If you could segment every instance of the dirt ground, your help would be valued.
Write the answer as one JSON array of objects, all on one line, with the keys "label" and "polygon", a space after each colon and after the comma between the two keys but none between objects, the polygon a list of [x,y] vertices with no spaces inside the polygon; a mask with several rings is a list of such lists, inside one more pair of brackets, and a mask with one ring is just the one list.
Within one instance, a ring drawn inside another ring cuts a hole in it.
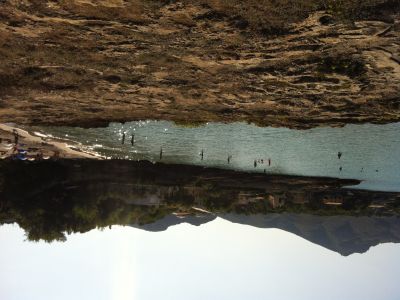
[{"label": "dirt ground", "polygon": [[191,126],[209,121],[247,121],[263,126],[281,126],[303,129],[319,126],[342,126],[348,123],[386,123],[400,120],[400,14],[396,9],[384,20],[360,20],[351,23],[339,22],[328,13],[321,11],[313,13],[306,18],[290,25],[283,34],[263,34],[236,17],[222,14],[206,5],[167,1],[162,5],[145,5],[140,1],[81,1],[77,0],[53,1],[28,1],[9,0],[0,2],[0,123],[63,125],[91,127],[107,125],[111,121],[128,121],[144,119],[164,119]]}]

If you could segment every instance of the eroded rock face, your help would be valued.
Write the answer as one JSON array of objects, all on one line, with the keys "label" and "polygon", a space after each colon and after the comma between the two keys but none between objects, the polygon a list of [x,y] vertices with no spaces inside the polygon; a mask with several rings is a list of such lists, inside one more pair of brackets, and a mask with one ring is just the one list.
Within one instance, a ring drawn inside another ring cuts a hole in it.
[{"label": "eroded rock face", "polygon": [[288,33],[277,36],[263,35],[251,28],[244,22],[216,12],[205,6],[179,3],[155,5],[118,1],[9,1],[0,2],[0,121],[27,124],[41,124],[93,126],[103,125],[111,121],[125,121],[141,119],[165,119],[179,122],[232,121],[250,121],[262,125],[308,128],[322,125],[339,126],[349,123],[371,122],[382,123],[400,120],[400,45],[399,16],[393,9],[392,23],[377,21],[359,21],[351,25],[337,22],[326,13],[318,12],[301,22],[293,25]]}]

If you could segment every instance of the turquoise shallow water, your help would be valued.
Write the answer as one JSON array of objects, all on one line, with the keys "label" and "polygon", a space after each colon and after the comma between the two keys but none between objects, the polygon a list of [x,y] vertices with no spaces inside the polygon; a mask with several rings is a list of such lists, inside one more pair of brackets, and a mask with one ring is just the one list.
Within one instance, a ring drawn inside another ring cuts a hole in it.
[{"label": "turquoise shallow water", "polygon": [[[384,125],[348,125],[342,128],[319,128],[303,131],[269,127],[263,128],[243,123],[235,123],[229,124],[213,123],[193,128],[181,127],[166,121],[138,121],[123,124],[111,123],[109,127],[90,129],[63,127],[43,127],[34,129],[43,133],[76,141],[108,157],[138,160],[160,161],[160,152],[162,147],[162,161],[169,163],[182,163],[217,167],[248,171],[309,176],[323,176],[359,179],[364,180],[358,188],[391,191],[400,191],[400,123]],[[121,143],[123,131],[126,135],[125,144]],[[131,145],[131,135],[134,134],[135,142]],[[342,158],[338,159],[338,152],[342,152]],[[203,161],[200,155],[203,150]],[[271,158],[271,166],[267,165]],[[228,156],[232,156],[229,163]]]}]

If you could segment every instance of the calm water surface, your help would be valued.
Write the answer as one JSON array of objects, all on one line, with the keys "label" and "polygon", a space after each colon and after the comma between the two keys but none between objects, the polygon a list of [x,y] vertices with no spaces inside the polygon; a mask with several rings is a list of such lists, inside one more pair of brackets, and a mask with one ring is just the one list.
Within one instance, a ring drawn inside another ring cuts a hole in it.
[{"label": "calm water surface", "polygon": [[[45,133],[80,142],[87,147],[95,150],[108,157],[125,159],[159,161],[162,147],[162,162],[193,164],[268,173],[310,176],[324,176],[365,180],[358,188],[375,190],[400,191],[400,123],[384,125],[349,125],[342,128],[318,128],[302,131],[283,128],[262,128],[252,125],[241,123],[226,124],[212,123],[194,128],[181,127],[166,121],[140,121],[123,124],[113,123],[106,128],[89,129],[60,127],[35,128]],[[122,132],[126,133],[125,144],[121,144]],[[131,135],[134,134],[134,146],[131,145]],[[343,152],[342,158],[338,160],[338,152]],[[266,162],[271,158],[271,166]],[[228,165],[228,156],[232,159]],[[203,150],[203,161],[200,154]],[[257,167],[253,166],[257,159]]]},{"label": "calm water surface", "polygon": [[205,300],[281,299],[290,300],[296,299],[357,300],[400,299],[400,289],[398,281],[400,274],[400,246],[396,244],[381,244],[362,254],[354,254],[346,257],[310,242],[295,235],[278,229],[264,229],[236,224],[218,218],[212,222],[197,227],[186,224],[171,227],[166,231],[154,233],[134,228],[117,226],[103,231],[93,230],[84,234],[72,234],[65,243],[24,242],[24,232],[16,225],[5,225],[0,228],[1,251],[0,260],[0,283],[1,299],[8,300],[84,299],[147,300],[167,299],[174,300]]}]

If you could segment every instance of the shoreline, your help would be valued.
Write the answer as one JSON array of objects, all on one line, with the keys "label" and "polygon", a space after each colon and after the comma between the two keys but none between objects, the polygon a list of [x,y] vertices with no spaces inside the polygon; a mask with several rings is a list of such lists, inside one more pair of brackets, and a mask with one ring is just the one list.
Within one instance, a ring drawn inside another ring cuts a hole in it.
[{"label": "shoreline", "polygon": [[[54,158],[78,159],[76,158],[85,159],[96,159],[100,160],[105,158],[104,157],[95,152],[93,152],[82,149],[81,145],[74,143],[69,144],[64,142],[58,141],[56,139],[48,137],[40,137],[20,128],[10,125],[0,123],[0,139],[2,140],[0,144],[0,159],[6,159],[11,158],[18,153],[18,148],[22,148],[25,151],[30,152],[40,156],[44,159]],[[13,131],[18,133],[19,141],[17,147],[15,147]],[[25,148],[32,149],[29,151],[25,150]],[[37,160],[33,156],[31,160]]]}]

